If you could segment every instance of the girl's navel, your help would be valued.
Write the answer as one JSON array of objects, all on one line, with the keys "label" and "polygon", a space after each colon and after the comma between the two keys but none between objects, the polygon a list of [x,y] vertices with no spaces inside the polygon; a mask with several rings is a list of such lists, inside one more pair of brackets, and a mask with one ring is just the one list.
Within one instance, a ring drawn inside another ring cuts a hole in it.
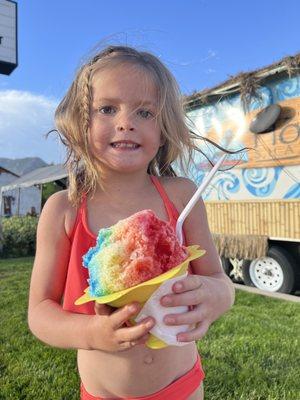
[{"label": "girl's navel", "polygon": [[151,364],[153,362],[154,358],[152,354],[148,354],[144,356],[143,362],[146,364]]}]

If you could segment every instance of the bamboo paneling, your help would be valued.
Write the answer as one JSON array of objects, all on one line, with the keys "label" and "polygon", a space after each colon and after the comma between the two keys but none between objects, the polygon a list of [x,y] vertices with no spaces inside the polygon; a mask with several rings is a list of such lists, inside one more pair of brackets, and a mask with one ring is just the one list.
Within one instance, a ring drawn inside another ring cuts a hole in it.
[{"label": "bamboo paneling", "polygon": [[266,235],[270,237],[274,237],[300,240],[300,200],[265,200],[255,201],[251,200],[231,201],[207,201],[205,202],[210,228],[213,233],[235,235]]}]

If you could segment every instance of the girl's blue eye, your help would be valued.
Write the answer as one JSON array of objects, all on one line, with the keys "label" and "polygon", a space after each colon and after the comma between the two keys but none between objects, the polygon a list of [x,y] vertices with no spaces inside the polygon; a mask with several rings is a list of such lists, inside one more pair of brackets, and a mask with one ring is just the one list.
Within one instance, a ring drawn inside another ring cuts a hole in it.
[{"label": "girl's blue eye", "polygon": [[101,107],[97,110],[101,113],[104,114],[112,114],[113,110],[114,111],[113,107],[109,106],[103,106],[105,107]]},{"label": "girl's blue eye", "polygon": [[139,113],[142,117],[143,118],[149,118],[153,116],[153,115],[150,111],[146,110],[140,110]]}]

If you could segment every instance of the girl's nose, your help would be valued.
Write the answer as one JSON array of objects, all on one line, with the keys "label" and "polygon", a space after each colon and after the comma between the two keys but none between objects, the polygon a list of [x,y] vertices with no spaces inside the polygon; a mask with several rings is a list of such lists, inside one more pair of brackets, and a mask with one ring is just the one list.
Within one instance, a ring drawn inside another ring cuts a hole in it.
[{"label": "girl's nose", "polygon": [[133,120],[132,116],[121,115],[117,123],[116,127],[118,131],[134,131],[135,129]]},{"label": "girl's nose", "polygon": [[131,127],[127,127],[127,125],[125,124],[118,124],[117,129],[119,131],[133,131],[134,129],[134,128],[130,126]]}]

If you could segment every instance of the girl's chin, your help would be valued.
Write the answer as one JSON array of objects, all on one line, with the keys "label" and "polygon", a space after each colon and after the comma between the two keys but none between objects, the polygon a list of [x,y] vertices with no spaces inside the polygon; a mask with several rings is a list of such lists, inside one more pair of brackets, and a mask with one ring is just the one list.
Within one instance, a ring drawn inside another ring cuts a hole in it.
[{"label": "girl's chin", "polygon": [[101,169],[105,170],[109,172],[113,172],[122,174],[133,173],[139,172],[143,170],[147,171],[149,163],[147,164],[135,164],[117,163],[116,163],[108,165],[106,164],[101,164]]},{"label": "girl's chin", "polygon": [[113,158],[112,155],[98,159],[100,170],[104,171],[106,170],[109,172],[116,172],[124,174],[125,173],[135,173],[143,170],[147,171],[149,165],[151,161],[155,156],[155,154],[140,154],[132,152],[130,155],[130,150],[126,156],[120,155],[115,155]]}]

